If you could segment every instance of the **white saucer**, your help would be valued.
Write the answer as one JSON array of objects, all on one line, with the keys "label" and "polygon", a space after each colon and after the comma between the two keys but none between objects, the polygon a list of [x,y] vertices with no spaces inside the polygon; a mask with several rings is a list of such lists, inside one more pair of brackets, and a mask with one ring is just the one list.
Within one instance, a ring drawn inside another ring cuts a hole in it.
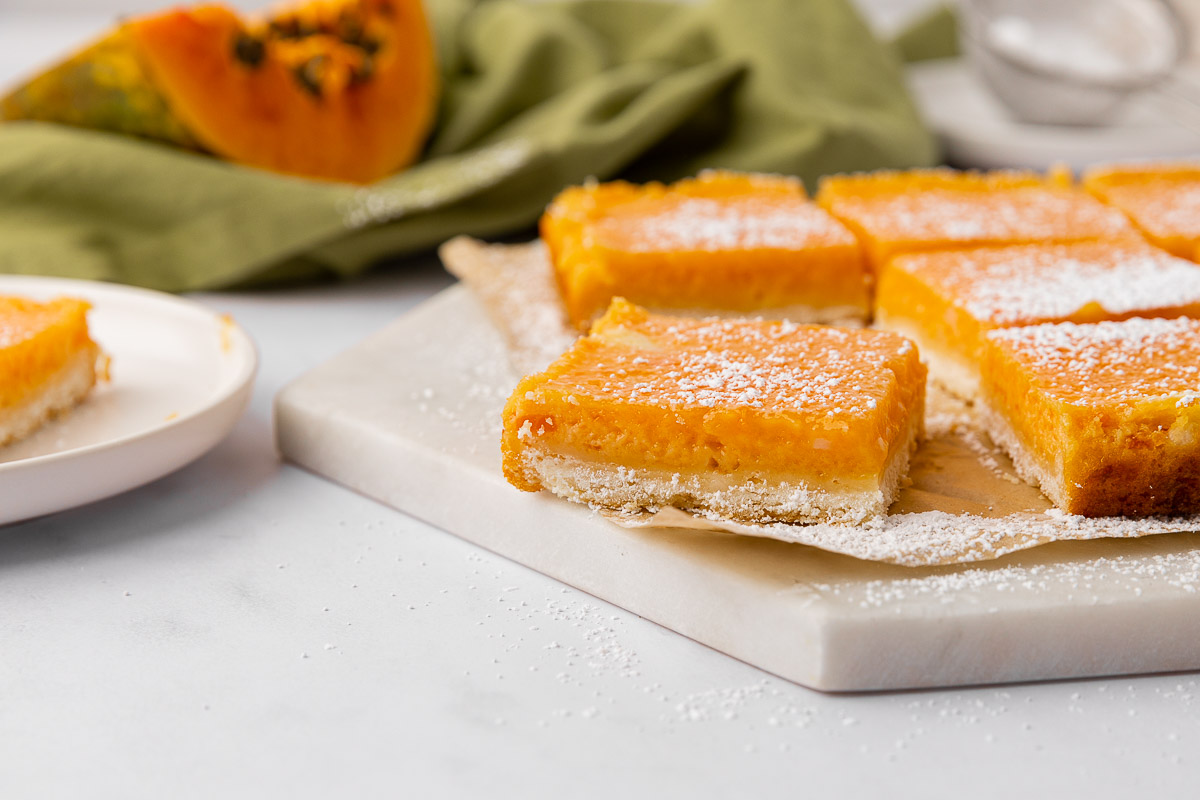
[{"label": "white saucer", "polygon": [[1147,102],[1130,102],[1121,118],[1108,127],[1080,127],[1025,124],[1014,120],[963,59],[949,59],[916,63],[909,68],[910,85],[925,119],[941,139],[945,159],[954,166],[983,168],[1022,167],[1040,169],[1063,163],[1077,170],[1096,163],[1154,158],[1182,158],[1200,156],[1200,135],[1170,120],[1165,111]]},{"label": "white saucer", "polygon": [[174,471],[202,455],[227,435],[247,406],[258,361],[252,341],[236,324],[193,302],[147,290],[93,282],[21,276],[0,276],[0,292],[42,299],[63,295],[85,298],[93,304],[88,323],[93,337],[112,360],[111,382],[99,384],[88,399],[68,415],[45,426],[34,435],[0,450],[0,525],[78,506],[128,490]]}]

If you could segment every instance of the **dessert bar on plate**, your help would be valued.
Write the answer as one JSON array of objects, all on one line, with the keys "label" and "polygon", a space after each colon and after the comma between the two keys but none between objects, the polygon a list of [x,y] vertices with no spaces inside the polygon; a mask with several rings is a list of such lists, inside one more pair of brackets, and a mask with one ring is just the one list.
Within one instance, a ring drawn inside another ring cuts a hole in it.
[{"label": "dessert bar on plate", "polygon": [[985,334],[992,329],[1064,321],[1083,323],[1140,316],[1149,317],[1200,316],[1200,267],[1145,243],[1131,242],[1084,242],[1056,245],[1029,245],[900,255],[892,259],[878,283],[875,324],[913,338],[930,369],[931,377],[963,399],[974,399],[979,387],[979,360]]},{"label": "dessert bar on plate", "polygon": [[1133,319],[1090,324],[1058,323],[990,331],[982,360],[981,411],[990,436],[1009,452],[1020,475],[1040,488],[1062,510],[1083,516],[1185,514],[1200,512],[1200,320],[1182,319]]},{"label": "dessert bar on plate", "polygon": [[830,176],[822,179],[816,201],[855,232],[865,249],[871,268],[878,273],[890,258],[900,253],[1010,244],[1064,242],[1139,237],[1123,214],[1070,185],[1069,177],[1020,171],[982,173],[960,172],[945,168],[899,172],[888,171]]},{"label": "dessert bar on plate", "polygon": [[569,188],[558,196],[541,219],[541,234],[550,251],[565,306],[572,322],[583,331],[618,295],[647,308],[678,314],[754,314],[803,322],[865,320],[869,315],[869,285],[863,256],[854,235],[806,197],[802,184],[795,178],[713,171],[671,185],[616,182]]},{"label": "dessert bar on plate", "polygon": [[32,433],[48,420],[68,411],[84,399],[96,382],[96,364],[101,352],[89,336],[86,316],[90,306],[86,301],[64,298],[42,302],[11,296],[0,296],[0,445],[6,445]]},{"label": "dessert bar on plate", "polygon": [[618,299],[591,331],[545,371],[522,379],[503,410],[504,473],[516,487],[529,491],[548,489],[563,497],[609,509],[633,511],[671,506],[749,522],[860,522],[884,513],[893,500],[923,426],[925,370],[912,343],[891,332],[763,321],[659,316]]},{"label": "dessert bar on plate", "polygon": [[1193,260],[1200,260],[1200,163],[1183,162],[1170,164],[1127,164],[1093,168],[1084,173],[1082,182],[1085,189],[1103,201],[1123,211],[1151,242],[1179,256]]}]

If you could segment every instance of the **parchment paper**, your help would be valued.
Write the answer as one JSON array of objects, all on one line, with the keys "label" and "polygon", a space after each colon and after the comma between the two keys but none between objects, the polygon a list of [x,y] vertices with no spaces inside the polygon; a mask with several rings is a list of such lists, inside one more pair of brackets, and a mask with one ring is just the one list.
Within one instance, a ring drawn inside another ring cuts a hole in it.
[{"label": "parchment paper", "polygon": [[[799,543],[867,560],[911,566],[928,566],[983,561],[1053,541],[1104,538],[1132,538],[1155,534],[1200,530],[1200,516],[1134,519],[1119,517],[1087,518],[1065,514],[1054,507],[1036,488],[1021,481],[1008,458],[994,446],[968,406],[930,384],[927,397],[926,436],[911,462],[909,477],[887,515],[862,525],[796,524],[750,525],[671,508],[634,515],[600,511],[614,523],[627,527],[667,527],[719,531]],[[542,369],[566,349],[577,335],[567,323],[544,246],[538,241],[517,245],[492,245],[462,236],[446,243],[439,252],[448,270],[463,280],[477,296],[507,344],[514,370],[521,375]]]}]

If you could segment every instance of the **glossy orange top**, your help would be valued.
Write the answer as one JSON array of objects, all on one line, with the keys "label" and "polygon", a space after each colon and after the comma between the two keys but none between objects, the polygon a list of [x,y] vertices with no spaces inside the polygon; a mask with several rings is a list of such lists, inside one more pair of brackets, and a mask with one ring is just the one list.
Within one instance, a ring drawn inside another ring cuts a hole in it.
[{"label": "glossy orange top", "polygon": [[1200,401],[1200,319],[1134,319],[1117,322],[1044,324],[989,332],[988,338],[1000,357],[1026,373],[1032,386],[1063,403],[1088,408],[1110,408],[1134,406],[1148,402],[1168,402],[1174,407],[1190,406]]},{"label": "glossy orange top", "polygon": [[1136,236],[1133,228],[1121,213],[1070,186],[1068,178],[1025,171],[979,173],[939,169],[829,176],[823,180],[816,201],[859,235],[866,247],[876,271],[897,253],[994,245],[1112,239]]},{"label": "glossy orange top", "polygon": [[1137,227],[1153,242],[1179,256],[1200,261],[1200,163],[1175,163],[1171,164],[1137,164],[1094,168],[1083,175],[1083,186],[1093,195],[1126,213]]},{"label": "glossy orange top", "polygon": [[744,320],[688,319],[655,315],[618,299],[590,333],[543,373],[524,378],[510,400],[504,414],[506,452],[531,444],[556,452],[623,465],[729,472],[742,468],[827,477],[865,477],[879,474],[894,446],[905,440],[913,415],[922,413],[925,370],[911,341],[884,331]]},{"label": "glossy orange top", "polygon": [[876,301],[879,315],[888,320],[904,320],[934,341],[955,349],[965,358],[971,358],[979,347],[982,331],[993,328],[1055,321],[1090,322],[1141,316],[1200,316],[1200,267],[1142,242],[1131,241],[1119,243],[1097,242],[1017,246],[901,255],[893,259],[881,279]]},{"label": "glossy orange top", "polygon": [[826,246],[853,246],[854,240],[850,232],[805,198],[802,187],[792,179],[739,176],[709,176],[666,187],[653,184],[620,200],[612,197],[593,215],[589,229],[595,245],[607,249],[634,252],[712,252],[754,250],[790,250]]},{"label": "glossy orange top", "polygon": [[618,294],[640,304],[665,309],[754,311],[798,305],[819,307],[844,306],[865,315],[869,299],[865,268],[854,235],[806,197],[802,185],[795,178],[711,171],[668,186],[656,182],[638,186],[620,182],[569,188],[557,197],[542,219],[541,232],[550,249],[562,293],[572,320],[582,327],[602,312]]}]

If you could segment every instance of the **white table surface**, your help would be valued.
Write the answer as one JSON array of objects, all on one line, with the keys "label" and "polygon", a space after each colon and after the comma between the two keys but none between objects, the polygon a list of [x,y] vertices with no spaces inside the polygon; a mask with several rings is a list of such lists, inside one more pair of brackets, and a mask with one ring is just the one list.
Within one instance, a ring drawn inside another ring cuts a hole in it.
[{"label": "white table surface", "polygon": [[[846,797],[1185,796],[1200,780],[1200,686],[1191,674],[875,695],[824,695],[784,682],[279,461],[271,443],[270,403],[277,389],[451,283],[427,257],[354,284],[198,298],[235,316],[261,347],[262,368],[252,406],[231,437],[202,460],[156,483],[106,502],[0,530],[0,797],[642,797],[842,796]],[[13,24],[0,13],[0,81],[29,67],[49,42],[68,41],[87,26]]]}]

